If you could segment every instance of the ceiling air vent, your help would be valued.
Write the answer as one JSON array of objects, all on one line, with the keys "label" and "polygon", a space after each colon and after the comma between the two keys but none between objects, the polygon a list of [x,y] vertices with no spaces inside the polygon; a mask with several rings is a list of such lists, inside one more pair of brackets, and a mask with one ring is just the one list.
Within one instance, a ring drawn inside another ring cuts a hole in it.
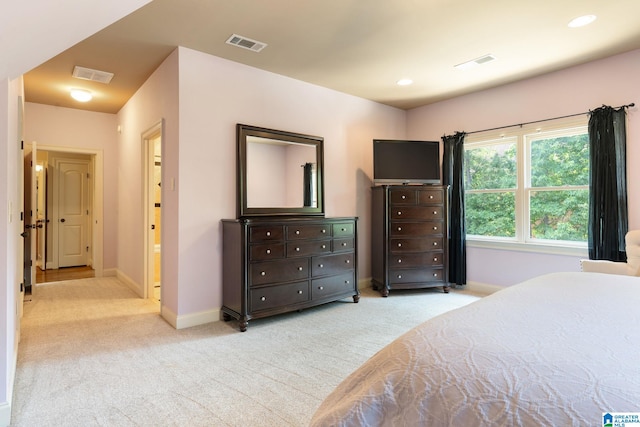
[{"label": "ceiling air vent", "polygon": [[490,54],[488,54],[481,57],[462,63],[454,66],[454,68],[461,69],[466,69],[478,66],[495,60],[497,58],[496,57]]},{"label": "ceiling air vent", "polygon": [[259,52],[268,45],[265,43],[250,39],[248,38],[234,34],[227,39],[226,43],[232,45],[246,49],[256,52]]},{"label": "ceiling air vent", "polygon": [[75,66],[73,72],[73,77],[80,79],[93,81],[102,83],[109,84],[114,75],[113,73],[86,68],[85,67]]}]

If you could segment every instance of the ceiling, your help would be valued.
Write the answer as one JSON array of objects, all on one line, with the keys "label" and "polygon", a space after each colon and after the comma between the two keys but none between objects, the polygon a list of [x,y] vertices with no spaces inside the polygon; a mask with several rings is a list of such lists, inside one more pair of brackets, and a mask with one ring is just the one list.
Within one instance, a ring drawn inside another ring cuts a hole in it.
[{"label": "ceiling", "polygon": [[[640,0],[487,0],[268,0],[155,0],[25,74],[25,100],[30,102],[110,113],[116,113],[172,51],[178,46],[182,46],[328,88],[403,109],[408,109],[640,48]],[[75,65],[114,73],[115,77],[107,84],[72,78],[72,72]],[[267,47],[259,53],[225,44],[232,33],[265,43]],[[489,54],[497,59],[472,69],[458,70],[453,66]],[[71,87],[89,89],[95,98],[87,103],[79,103],[69,97]],[[583,28],[568,28],[570,19],[586,14],[598,15],[595,22]],[[408,86],[395,85],[400,78],[410,78],[415,82]]]}]

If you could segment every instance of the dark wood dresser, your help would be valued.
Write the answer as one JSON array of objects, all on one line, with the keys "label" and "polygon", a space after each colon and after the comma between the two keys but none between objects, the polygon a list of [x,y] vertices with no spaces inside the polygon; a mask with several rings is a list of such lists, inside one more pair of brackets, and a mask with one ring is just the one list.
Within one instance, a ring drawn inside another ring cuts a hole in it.
[{"label": "dark wood dresser", "polygon": [[372,260],[372,287],[386,297],[391,289],[409,289],[442,286],[445,293],[449,291],[447,264],[448,249],[447,198],[446,187],[434,186],[403,185],[399,186],[383,185],[372,188]]},{"label": "dark wood dresser", "polygon": [[222,311],[224,320],[238,319],[240,331],[246,331],[249,319],[265,317],[315,306],[351,296],[355,302],[360,301],[357,283],[357,218],[301,218],[262,217],[222,220],[223,230],[223,302]]}]

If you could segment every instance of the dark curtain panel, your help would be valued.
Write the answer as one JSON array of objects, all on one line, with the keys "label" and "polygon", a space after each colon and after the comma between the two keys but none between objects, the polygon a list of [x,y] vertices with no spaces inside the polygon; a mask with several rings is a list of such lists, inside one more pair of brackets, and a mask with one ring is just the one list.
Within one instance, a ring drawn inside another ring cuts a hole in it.
[{"label": "dark curtain panel", "polygon": [[303,179],[304,185],[304,202],[303,207],[310,207],[312,202],[312,163],[305,163],[303,167],[304,169],[304,175]]},{"label": "dark curtain panel", "polygon": [[458,132],[454,136],[442,136],[444,148],[443,159],[443,184],[449,186],[449,254],[448,258],[449,264],[449,282],[461,285],[466,284],[466,238],[465,217],[463,169],[464,149],[463,144],[466,133]]},{"label": "dark curtain panel", "polygon": [[626,261],[625,244],[624,238],[628,228],[627,194],[626,175],[626,138],[625,111],[624,107],[617,109],[608,106],[604,106],[591,112],[589,122],[590,160],[590,181],[588,238],[589,258],[599,260]]}]

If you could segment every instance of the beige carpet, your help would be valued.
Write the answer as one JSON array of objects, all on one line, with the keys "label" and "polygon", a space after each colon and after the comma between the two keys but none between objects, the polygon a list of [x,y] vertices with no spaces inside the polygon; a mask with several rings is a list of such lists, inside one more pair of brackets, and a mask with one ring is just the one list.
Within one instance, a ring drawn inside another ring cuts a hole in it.
[{"label": "beige carpet", "polygon": [[13,401],[12,426],[305,426],[324,398],[340,381],[381,348],[409,329],[433,316],[475,301],[477,296],[454,290],[448,295],[439,290],[393,291],[387,299],[366,288],[358,304],[349,299],[307,310],[249,322],[248,332],[238,333],[237,322],[219,322],[177,331],[159,317],[158,304],[137,297],[115,278],[93,278],[38,286],[31,301],[25,303]]}]

